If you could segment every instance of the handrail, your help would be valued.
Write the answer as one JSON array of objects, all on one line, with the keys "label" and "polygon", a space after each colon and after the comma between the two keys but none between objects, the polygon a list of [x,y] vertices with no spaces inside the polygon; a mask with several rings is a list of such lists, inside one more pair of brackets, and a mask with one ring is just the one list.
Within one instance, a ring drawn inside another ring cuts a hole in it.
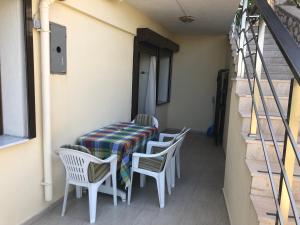
[{"label": "handrail", "polygon": [[[260,16],[251,14],[250,8],[247,9],[248,0],[244,0],[243,10],[239,15],[242,21],[233,26],[232,36],[235,40],[238,51],[238,63],[244,65],[238,68],[238,76],[240,74],[248,80],[252,101],[252,113],[250,134],[258,134],[260,138],[269,177],[276,210],[276,224],[284,225],[287,223],[289,206],[294,215],[293,219],[297,225],[300,225],[300,218],[292,188],[293,176],[293,169],[286,167],[286,163],[290,163],[294,165],[294,158],[300,166],[300,150],[297,141],[298,129],[295,125],[295,121],[297,121],[298,107],[300,76],[300,48],[268,4],[266,0],[255,0],[255,5],[259,12]],[[265,62],[263,52],[264,27],[266,23],[283,56],[290,68],[297,83],[294,84],[297,91],[289,94],[296,99],[292,104],[292,98],[289,98],[289,105],[293,105],[294,112],[292,121],[285,113],[275,89],[272,79]],[[289,147],[285,146],[283,150],[283,154],[292,154],[293,159],[286,160],[281,156],[279,144],[271,118],[271,117],[260,80],[262,68],[265,74],[268,86],[269,86],[284,127],[285,135],[285,139],[289,141]],[[262,125],[258,108],[259,103],[261,102],[268,129],[271,135],[271,140],[274,145],[277,162],[279,164],[281,177],[279,190],[278,191],[273,177],[273,170],[270,161],[268,149],[266,145],[266,140],[262,131]],[[255,26],[259,20],[259,29],[258,36],[255,32],[253,26]],[[249,43],[254,43],[255,52],[252,48]],[[250,64],[246,63],[246,59],[250,59]],[[284,199],[284,204],[280,201]],[[285,197],[281,198],[282,193]],[[282,188],[284,184],[285,189]]]},{"label": "handrail", "polygon": [[256,5],[269,28],[272,35],[283,55],[289,66],[296,80],[300,85],[300,62],[299,58],[300,52],[300,48],[292,37],[289,32],[282,23],[273,10],[266,0],[256,0]]},{"label": "handrail", "polygon": [[296,3],[297,8],[300,8],[300,1],[298,0],[294,0],[295,5]]},{"label": "handrail", "polygon": [[[292,134],[291,130],[289,126],[288,121],[284,113],[283,107],[282,106],[279,100],[279,98],[276,92],[269,73],[265,62],[262,60],[262,65],[264,69],[266,76],[268,82],[272,93],[273,94],[276,105],[280,114],[281,119],[286,130],[288,136],[291,142],[297,160],[299,165],[300,165],[300,152],[296,141]],[[257,52],[261,58],[263,58],[263,55],[260,49],[256,40],[254,41],[256,46]],[[252,25],[251,27],[252,35],[254,35],[254,31]],[[247,37],[246,38],[246,42],[248,42]],[[244,35],[246,36],[246,32]]]},{"label": "handrail", "polygon": [[[262,148],[264,155],[266,163],[268,175],[270,180],[271,187],[275,205],[279,221],[283,221],[283,217],[281,212],[280,210],[280,206],[279,202],[277,198],[278,194],[275,187],[276,187],[275,182],[273,177],[273,173],[268,154],[267,149],[265,138],[262,132],[260,131],[262,130],[261,126],[262,126],[260,121],[258,120],[257,120],[259,135],[261,139],[262,144]],[[248,67],[245,62],[245,69],[245,70],[249,86],[251,91],[251,96],[253,100],[254,98],[254,85],[252,85],[250,76],[249,72]],[[253,102],[253,106],[257,119],[259,116],[258,107],[256,102],[254,100]],[[244,63],[245,61],[245,57],[244,52],[242,52]],[[277,155],[278,158],[278,151],[276,151]]]},{"label": "handrail", "polygon": [[[272,140],[274,145],[277,158],[280,166],[284,181],[286,184],[287,190],[292,208],[292,210],[295,216],[296,224],[300,224],[299,214],[297,210],[296,202],[292,192],[291,185],[288,179],[287,173],[284,167],[284,165],[280,157],[280,152],[278,143],[273,126],[271,120],[266,101],[264,98],[263,91],[260,82],[257,77],[257,76],[255,69],[253,73],[254,75],[255,80],[256,78],[256,83],[258,87],[260,97],[267,121],[269,129],[271,133]],[[257,121],[259,128],[259,132],[262,142],[263,143],[264,143],[264,139],[261,131],[261,127],[260,129],[261,123],[259,119]],[[291,133],[289,126],[287,124],[287,132],[289,136],[290,139],[294,141],[294,137]],[[299,164],[300,164],[298,153],[298,147],[296,144],[295,147],[293,146],[294,151],[297,157]],[[256,102],[254,100],[253,102],[255,113],[257,118],[259,117],[258,110],[256,106]],[[249,41],[248,43],[247,34],[244,30],[244,35],[246,40],[248,51],[250,50]],[[250,77],[248,72],[247,71],[247,67],[246,62],[245,66],[247,78],[250,82]],[[254,67],[255,63],[253,57],[251,56],[250,58],[252,66]],[[266,157],[266,161],[268,168],[268,170],[270,171],[269,161]],[[271,78],[267,75],[268,79],[270,79],[270,85],[272,88],[273,84],[272,86]],[[274,90],[273,95],[276,96],[275,88],[273,86]],[[260,49],[258,45],[257,48],[258,52],[260,52]],[[266,74],[268,74],[266,67],[265,70]],[[274,189],[273,185],[271,182],[272,189]],[[251,86],[251,81],[250,84],[250,89],[252,89]],[[264,60],[262,60],[262,61],[264,65]],[[279,102],[279,106],[281,107],[281,105]],[[277,200],[275,196],[274,196],[276,200]],[[244,63],[245,59],[244,57]],[[282,119],[285,121],[283,118]]]}]

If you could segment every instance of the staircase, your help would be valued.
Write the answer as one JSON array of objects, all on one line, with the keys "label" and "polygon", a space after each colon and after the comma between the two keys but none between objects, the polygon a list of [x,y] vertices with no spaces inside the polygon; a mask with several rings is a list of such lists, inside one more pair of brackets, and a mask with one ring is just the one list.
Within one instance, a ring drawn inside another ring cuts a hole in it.
[{"label": "staircase", "polygon": [[[260,139],[249,137],[250,118],[251,108],[252,104],[248,84],[246,79],[236,80],[236,93],[238,100],[238,111],[242,121],[241,134],[245,143],[246,148],[245,155],[245,163],[248,170],[248,179],[251,186],[250,191],[250,199],[252,204],[250,208],[253,212],[251,214],[256,216],[257,225],[274,225],[276,212],[271,187],[261,143]],[[267,94],[269,93],[267,81],[261,81],[264,88],[265,95],[270,112],[272,116],[272,123],[275,129],[277,139],[281,141],[279,143],[281,150],[283,149],[284,126],[278,114],[274,99],[274,98]],[[273,171],[273,176],[276,182],[278,191],[279,185],[279,175],[280,171],[277,158],[273,144],[271,140],[268,126],[265,117],[261,116],[260,120],[262,121],[263,127],[263,133],[267,140],[268,153]],[[280,93],[280,100],[283,106],[287,109],[288,98],[290,85],[290,80],[274,80],[274,83],[277,93]],[[295,173],[294,184],[293,182],[294,196],[298,202],[299,210],[300,208],[300,170],[299,166],[296,166]]]},{"label": "staircase", "polygon": [[[276,215],[276,210],[269,177],[268,174],[261,141],[259,138],[249,137],[250,123],[251,117],[252,99],[247,79],[238,78],[233,81],[234,93],[237,99],[237,103],[230,107],[236,107],[237,113],[241,122],[236,129],[240,129],[240,134],[245,147],[243,158],[247,172],[246,183],[250,184],[249,191],[249,210],[248,214],[249,220],[240,225],[275,225]],[[266,28],[266,32],[263,52],[265,61],[280,101],[286,113],[287,112],[290,88],[290,81],[292,74],[278,47],[269,31]],[[269,87],[268,82],[264,79],[266,74],[262,73],[262,79],[261,83],[262,87],[276,135],[277,140],[279,140],[279,145],[282,151],[285,130],[273,96]],[[259,106],[260,118],[262,125],[262,132],[267,141],[268,154],[270,159],[277,190],[279,189],[280,169],[268,126],[261,103]],[[294,195],[296,199],[298,207],[300,211],[300,169],[297,163],[295,167],[294,181],[293,184]],[[230,39],[235,65],[235,69],[237,69],[236,43]],[[296,224],[291,217],[289,224]],[[247,62],[248,68],[252,67],[249,60]],[[251,50],[255,48],[251,43]],[[292,218],[292,211],[290,215]]]}]

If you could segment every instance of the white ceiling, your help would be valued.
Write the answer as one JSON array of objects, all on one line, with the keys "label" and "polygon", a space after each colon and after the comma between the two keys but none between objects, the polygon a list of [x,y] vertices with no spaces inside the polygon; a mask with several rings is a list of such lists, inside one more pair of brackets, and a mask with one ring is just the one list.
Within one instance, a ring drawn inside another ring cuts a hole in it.
[{"label": "white ceiling", "polygon": [[196,19],[192,24],[185,24],[178,20],[179,17],[184,15],[177,3],[176,0],[125,0],[131,5],[144,13],[154,20],[161,24],[170,31],[176,33],[193,34],[228,33],[231,22],[232,23],[235,12],[238,8],[239,0],[178,0],[188,14],[195,17]]}]

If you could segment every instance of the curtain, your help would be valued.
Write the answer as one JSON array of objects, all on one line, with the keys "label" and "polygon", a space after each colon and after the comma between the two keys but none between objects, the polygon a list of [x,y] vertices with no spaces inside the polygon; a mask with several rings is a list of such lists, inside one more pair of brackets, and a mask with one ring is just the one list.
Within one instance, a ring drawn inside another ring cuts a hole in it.
[{"label": "curtain", "polygon": [[148,83],[146,95],[145,108],[145,113],[152,116],[155,116],[156,108],[156,57],[154,56],[152,56],[150,60],[150,65],[148,79]]}]

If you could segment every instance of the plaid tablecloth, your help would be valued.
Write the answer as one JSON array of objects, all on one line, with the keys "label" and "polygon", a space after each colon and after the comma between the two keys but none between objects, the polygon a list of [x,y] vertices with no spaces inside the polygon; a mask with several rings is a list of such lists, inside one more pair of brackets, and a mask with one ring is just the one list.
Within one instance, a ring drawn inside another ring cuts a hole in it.
[{"label": "plaid tablecloth", "polygon": [[144,152],[148,141],[152,140],[156,137],[158,132],[157,128],[153,127],[138,126],[138,125],[130,123],[117,123],[94,131],[82,136],[77,139],[77,144],[87,147],[91,151],[93,155],[102,159],[108,158],[112,154],[117,154],[118,159],[118,163],[120,163],[120,174],[123,182],[128,186],[130,182],[130,175],[129,168],[131,164],[131,157],[133,152]]}]

